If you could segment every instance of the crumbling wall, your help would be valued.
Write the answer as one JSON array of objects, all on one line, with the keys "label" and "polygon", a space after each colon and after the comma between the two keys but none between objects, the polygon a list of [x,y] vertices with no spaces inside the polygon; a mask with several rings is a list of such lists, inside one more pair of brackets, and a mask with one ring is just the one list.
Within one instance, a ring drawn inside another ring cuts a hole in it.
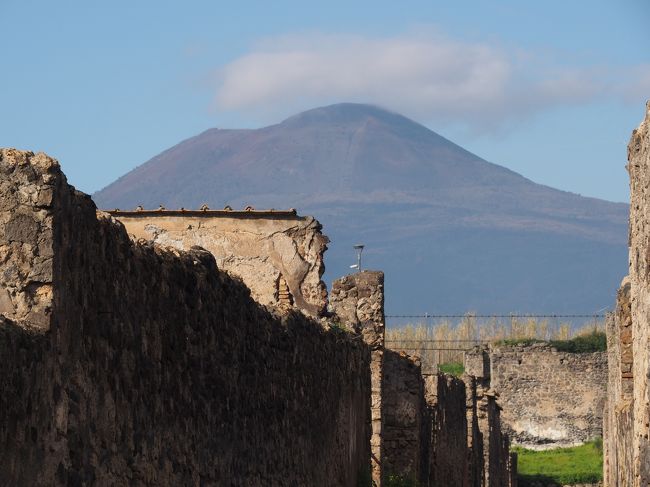
[{"label": "crumbling wall", "polygon": [[112,215],[124,224],[128,233],[136,239],[141,238],[187,251],[193,246],[200,246],[211,252],[215,257],[219,268],[239,277],[250,289],[255,300],[265,305],[295,307],[311,315],[321,315],[325,309],[327,301],[327,290],[321,279],[324,270],[323,257],[328,239],[321,232],[321,225],[314,218],[297,216],[295,211],[257,211],[250,209],[242,211],[224,210],[206,210],[110,211]]},{"label": "crumbling wall", "polygon": [[372,478],[377,486],[381,486],[382,478],[382,464],[383,448],[382,444],[383,424],[382,408],[385,330],[384,303],[384,273],[377,271],[363,271],[342,277],[333,283],[330,299],[330,309],[334,315],[333,319],[347,327],[352,331],[359,334],[371,350],[371,417],[372,425],[371,448]]},{"label": "crumbling wall", "polygon": [[471,456],[470,451],[472,439],[468,437],[466,385],[462,380],[443,374],[433,374],[425,377],[425,398],[430,418],[431,430],[428,472],[428,486],[439,486],[462,487],[476,484],[470,484],[473,474],[470,467]]},{"label": "crumbling wall", "polygon": [[399,477],[419,482],[426,478],[426,460],[423,455],[428,445],[426,406],[424,399],[424,384],[419,361],[413,357],[387,349],[384,354],[383,389],[383,428],[382,432],[383,454],[382,461],[383,478]]},{"label": "crumbling wall", "polygon": [[617,295],[617,302],[615,311],[607,317],[608,377],[608,395],[604,413],[603,430],[604,470],[604,482],[606,486],[616,486],[633,485],[633,452],[631,447],[634,433],[633,420],[632,348],[630,286],[629,278],[625,277]]},{"label": "crumbling wall", "polygon": [[23,326],[40,330],[48,330],[50,321],[52,304],[52,270],[53,246],[52,237],[53,215],[49,209],[52,202],[55,181],[49,170],[50,160],[42,153],[28,159],[19,156],[14,164],[0,164],[0,266],[0,314],[19,323]]},{"label": "crumbling wall", "polygon": [[468,485],[471,487],[481,487],[485,484],[485,480],[483,446],[483,435],[479,427],[478,416],[478,410],[477,391],[480,387],[480,383],[481,379],[471,375],[467,375],[467,371],[462,377],[465,388],[465,401],[467,432],[467,443],[468,449],[467,453],[468,477]]},{"label": "crumbling wall", "polygon": [[647,320],[650,312],[650,102],[647,102],[645,120],[633,132],[628,148],[628,169],[630,181],[629,279],[625,280],[619,293],[615,316],[608,324],[609,363],[612,369],[609,378],[611,392],[605,419],[605,482],[608,487],[629,486],[637,487],[650,485],[650,389],[647,384],[650,373],[650,327]]},{"label": "crumbling wall", "polygon": [[511,487],[516,486],[516,457],[509,452],[510,444],[508,436],[503,431],[501,419],[502,408],[497,402],[494,391],[477,388],[477,420],[483,443],[482,447],[484,459],[484,466],[483,470],[484,476],[483,483],[484,487]]},{"label": "crumbling wall", "polygon": [[124,227],[107,214],[97,213],[90,198],[69,188],[55,160],[42,155],[3,149],[0,156],[3,191],[0,195],[3,292],[7,294],[0,323],[0,479],[1,485],[34,486],[128,485],[133,486],[219,485],[248,486],[318,485],[356,486],[362,473],[369,468],[370,382],[368,347],[350,333],[327,331],[318,323],[292,312],[277,318],[253,301],[247,288],[218,269],[211,253],[196,247],[187,252],[129,239]]},{"label": "crumbling wall", "polygon": [[489,363],[475,363],[478,378],[466,375],[462,380],[444,374],[423,376],[418,358],[384,348],[385,324],[383,302],[384,275],[380,272],[364,271],[341,278],[333,283],[330,299],[330,307],[334,320],[361,336],[372,350],[372,452],[373,480],[378,487],[400,481],[414,481],[422,486],[439,487],[511,487],[516,485],[516,464],[511,464],[507,436],[501,434],[500,413],[493,396],[483,399],[489,383]]},{"label": "crumbling wall", "polygon": [[489,352],[482,348],[477,348],[466,353],[466,365],[478,374],[482,366],[485,370],[486,360],[489,365],[489,372],[482,371],[483,386],[491,388],[499,395],[499,404],[503,407],[502,420],[505,430],[513,442],[526,447],[539,449],[581,444],[591,439],[602,436],[602,413],[606,396],[607,364],[606,353],[573,353],[559,352],[547,345],[541,344],[506,346],[492,346]]}]

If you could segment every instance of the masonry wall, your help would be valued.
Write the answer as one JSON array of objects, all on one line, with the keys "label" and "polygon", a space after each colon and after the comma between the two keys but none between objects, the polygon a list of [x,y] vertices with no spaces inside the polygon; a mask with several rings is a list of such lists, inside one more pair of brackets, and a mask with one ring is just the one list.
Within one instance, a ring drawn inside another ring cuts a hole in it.
[{"label": "masonry wall", "polygon": [[216,257],[218,267],[242,279],[249,288],[254,299],[265,305],[295,307],[310,315],[320,316],[325,310],[327,299],[326,287],[321,278],[324,271],[323,254],[327,248],[328,239],[321,232],[321,224],[312,217],[299,217],[295,211],[210,210],[111,211],[112,215],[124,224],[129,235],[187,251],[194,246],[202,246]]},{"label": "masonry wall", "polygon": [[486,393],[489,380],[489,364],[477,363],[477,377],[466,375],[461,379],[442,374],[422,375],[419,358],[384,348],[385,324],[383,302],[384,275],[379,271],[362,271],[339,279],[333,283],[330,299],[330,308],[334,320],[360,336],[371,348],[372,394],[372,452],[373,480],[378,487],[401,481],[414,481],[424,487],[512,487],[516,485],[516,464],[511,463],[507,436],[501,433],[500,410],[493,395]]},{"label": "masonry wall", "polygon": [[632,348],[630,286],[629,278],[625,277],[617,295],[617,302],[615,312],[607,317],[607,336],[609,375],[608,380],[608,396],[604,413],[603,429],[604,469],[604,483],[608,486],[632,486],[634,482],[634,457],[632,447],[634,432],[633,417]]},{"label": "masonry wall", "polygon": [[613,320],[608,323],[608,344],[612,345],[609,355],[612,372],[609,378],[611,390],[605,421],[605,481],[607,486],[647,486],[650,482],[650,389],[648,385],[650,374],[650,327],[648,321],[650,314],[650,109],[648,101],[644,120],[633,133],[628,146],[628,169],[630,180],[629,278],[624,282],[618,296],[617,309]]},{"label": "masonry wall", "polygon": [[477,391],[480,390],[480,379],[466,373],[461,377],[465,387],[465,404],[467,431],[467,443],[468,485],[472,487],[480,487],[485,485],[485,470],[483,448],[483,434],[480,429],[478,420],[479,416]]},{"label": "masonry wall", "polygon": [[371,421],[372,425],[371,446],[371,465],[372,479],[377,487],[381,487],[383,475],[382,468],[384,448],[382,439],[384,423],[383,414],[384,353],[385,333],[384,300],[384,274],[379,271],[362,271],[341,278],[333,282],[329,303],[334,320],[360,336],[371,352]]},{"label": "masonry wall", "polygon": [[254,302],[245,286],[219,270],[211,253],[195,247],[185,252],[130,240],[123,226],[106,214],[97,214],[91,199],[68,186],[56,162],[44,155],[2,149],[0,153],[0,247],[2,312],[0,335],[0,484],[21,486],[109,486],[241,485],[252,486],[312,485],[354,486],[369,468],[370,416],[369,348],[352,334],[324,330],[320,324],[294,312],[276,317]]},{"label": "masonry wall", "polygon": [[477,485],[469,483],[473,480],[473,474],[470,464],[471,459],[470,450],[472,446],[468,440],[468,430],[466,404],[466,387],[463,381],[452,376],[441,374],[425,376],[425,398],[430,419],[430,450],[428,464],[428,486],[462,486]]},{"label": "masonry wall", "polygon": [[468,371],[473,370],[478,374],[486,360],[489,365],[489,372],[483,371],[483,378],[499,397],[499,403],[503,409],[501,416],[504,429],[514,443],[530,448],[539,449],[581,444],[591,439],[602,436],[602,414],[607,392],[607,358],[605,352],[583,354],[559,352],[545,344],[534,344],[527,346],[492,346],[489,351],[478,349],[466,353]]},{"label": "masonry wall", "polygon": [[382,462],[383,478],[396,477],[411,479],[423,483],[427,476],[429,444],[429,425],[424,393],[424,382],[419,361],[405,354],[387,349],[384,354],[383,390],[382,399],[383,428],[382,433],[383,453]]},{"label": "masonry wall", "polygon": [[484,465],[483,472],[484,476],[483,483],[486,487],[507,487],[516,486],[516,459],[516,455],[509,453],[510,441],[504,430],[501,415],[502,409],[492,391],[477,389],[477,420],[483,443],[482,448],[484,459]]}]

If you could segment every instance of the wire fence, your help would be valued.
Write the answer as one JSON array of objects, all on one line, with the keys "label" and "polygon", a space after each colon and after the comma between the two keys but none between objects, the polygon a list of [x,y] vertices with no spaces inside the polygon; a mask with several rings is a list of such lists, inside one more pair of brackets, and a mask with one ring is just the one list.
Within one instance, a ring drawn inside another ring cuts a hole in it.
[{"label": "wire fence", "polygon": [[500,340],[529,338],[543,340],[557,339],[566,340],[576,335],[604,330],[605,314],[597,313],[558,313],[536,314],[531,313],[505,314],[428,314],[403,314],[385,315],[389,324],[391,320],[411,320],[396,326],[388,326],[386,332],[386,346],[391,349],[419,356],[422,364],[423,372],[430,373],[437,371],[441,364],[463,363],[465,352],[477,346]]},{"label": "wire fence", "polygon": [[585,318],[603,318],[607,316],[604,314],[523,314],[460,314],[452,315],[432,314],[424,313],[426,314],[408,315],[385,315],[386,318],[408,318],[431,319],[447,319],[466,318],[470,317],[475,318],[484,318],[488,319],[497,318],[515,318],[519,319],[526,318],[558,318],[562,319]]}]

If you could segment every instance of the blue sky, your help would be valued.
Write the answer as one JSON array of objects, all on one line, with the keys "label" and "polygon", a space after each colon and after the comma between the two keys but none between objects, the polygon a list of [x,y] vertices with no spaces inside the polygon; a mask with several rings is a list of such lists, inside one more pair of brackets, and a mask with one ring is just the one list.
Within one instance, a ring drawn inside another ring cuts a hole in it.
[{"label": "blue sky", "polygon": [[276,122],[298,111],[338,101],[372,102],[410,116],[482,157],[512,169],[540,183],[583,194],[618,201],[627,201],[626,146],[631,130],[640,122],[650,87],[650,0],[587,0],[532,2],[510,1],[315,2],[282,1],[268,2],[129,1],[96,2],[0,0],[2,26],[0,94],[0,145],[45,151],[59,159],[72,185],[91,193],[163,150],[210,127],[255,127]]}]

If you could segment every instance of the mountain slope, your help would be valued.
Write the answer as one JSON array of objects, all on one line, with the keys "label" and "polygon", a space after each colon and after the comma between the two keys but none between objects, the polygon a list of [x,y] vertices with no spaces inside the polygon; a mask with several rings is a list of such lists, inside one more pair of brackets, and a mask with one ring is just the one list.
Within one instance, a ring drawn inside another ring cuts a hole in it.
[{"label": "mountain slope", "polygon": [[255,130],[211,130],[177,144],[119,179],[93,196],[101,208],[157,207],[162,202],[167,208],[210,206],[297,208],[301,214],[312,214],[320,220],[332,241],[327,257],[329,279],[347,272],[354,255],[349,246],[358,240],[367,244],[366,265],[387,270],[388,312],[463,312],[471,309],[483,312],[590,312],[612,303],[611,295],[625,271],[627,206],[580,196],[533,183],[517,173],[481,159],[425,127],[402,116],[368,105],[342,104],[310,110],[271,126]]}]

